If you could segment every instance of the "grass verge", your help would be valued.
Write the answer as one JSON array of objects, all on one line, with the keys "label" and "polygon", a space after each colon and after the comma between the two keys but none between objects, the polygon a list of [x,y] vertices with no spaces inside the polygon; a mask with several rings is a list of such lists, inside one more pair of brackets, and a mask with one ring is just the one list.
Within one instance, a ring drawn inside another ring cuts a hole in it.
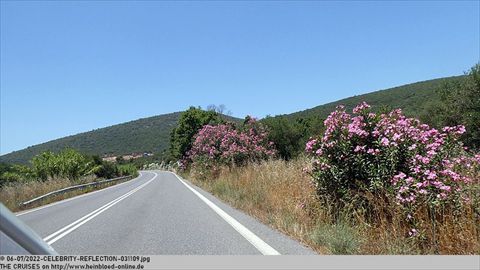
[{"label": "grass verge", "polygon": [[[321,254],[363,254],[367,255],[436,254],[480,254],[480,209],[478,200],[474,200],[459,213],[453,213],[451,209],[445,207],[442,217],[433,227],[426,209],[420,209],[421,226],[425,233],[423,238],[408,238],[409,229],[397,205],[392,202],[387,203],[372,196],[380,214],[374,218],[375,222],[367,221],[362,213],[363,209],[340,209],[340,213],[354,213],[340,218],[332,218],[330,205],[321,203],[316,194],[315,187],[309,175],[303,173],[303,167],[310,162],[303,157],[289,162],[273,160],[236,168],[222,168],[216,177],[206,179],[192,172],[184,172],[183,176],[202,188],[210,192],[223,201],[253,216],[264,223],[296,239]],[[478,198],[478,184],[471,191],[474,198]]]},{"label": "grass verge", "polygon": [[16,212],[33,208],[70,198],[83,194],[102,189],[124,182],[129,180],[122,180],[114,182],[110,182],[66,192],[62,194],[51,196],[37,202],[31,204],[25,207],[20,206],[21,203],[42,195],[50,192],[75,185],[89,183],[100,180],[92,176],[82,178],[81,182],[64,179],[51,179],[43,182],[41,181],[16,182],[0,188],[0,202],[2,203],[13,212]]}]

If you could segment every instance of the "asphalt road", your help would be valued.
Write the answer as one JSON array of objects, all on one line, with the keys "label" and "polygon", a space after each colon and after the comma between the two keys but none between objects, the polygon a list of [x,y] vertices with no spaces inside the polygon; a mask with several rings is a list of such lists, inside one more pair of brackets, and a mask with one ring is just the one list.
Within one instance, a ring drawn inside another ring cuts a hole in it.
[{"label": "asphalt road", "polygon": [[17,214],[17,216],[34,230],[60,254],[137,254],[160,255],[310,255],[316,255],[313,251],[288,237],[262,224],[253,218],[221,202],[210,194],[169,172],[155,171],[142,171],[138,178],[109,188]]}]

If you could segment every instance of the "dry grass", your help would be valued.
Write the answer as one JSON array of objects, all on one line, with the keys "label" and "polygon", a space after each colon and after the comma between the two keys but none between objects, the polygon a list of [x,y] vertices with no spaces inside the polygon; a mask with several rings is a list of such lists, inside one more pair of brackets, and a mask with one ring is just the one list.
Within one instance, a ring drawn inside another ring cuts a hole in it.
[{"label": "dry grass", "polygon": [[[224,201],[305,244],[321,254],[480,254],[479,223],[479,201],[473,202],[454,213],[452,208],[445,207],[442,214],[437,213],[434,227],[432,223],[431,215],[426,207],[419,210],[419,227],[425,237],[415,239],[407,237],[409,227],[400,208],[391,201],[377,198],[371,194],[367,196],[375,206],[374,222],[366,220],[360,209],[342,209],[353,214],[334,222],[329,204],[322,205],[316,196],[315,188],[310,177],[301,171],[309,161],[303,157],[290,162],[274,160],[239,168],[222,168],[214,179],[200,180],[193,172],[186,176],[195,184],[212,193]],[[477,184],[471,195],[478,196]]]},{"label": "dry grass", "polygon": [[89,187],[71,191],[59,195],[53,196],[32,204],[27,207],[20,207],[19,204],[21,203],[50,192],[71,186],[80,184],[93,182],[99,180],[92,176],[83,177],[81,181],[73,181],[66,179],[51,179],[45,182],[39,181],[17,182],[0,188],[0,202],[2,203],[13,212],[32,208],[36,207],[57,201],[73,197],[78,195],[107,187],[122,182],[108,183],[102,184],[95,187]]},{"label": "dry grass", "polygon": [[258,164],[253,164],[240,168],[222,168],[216,180],[198,180],[193,173],[186,177],[191,179],[194,183],[211,192],[221,199],[255,217],[265,223],[297,239],[321,253],[329,252],[322,246],[316,245],[310,234],[316,228],[318,219],[324,216],[319,203],[315,197],[315,190],[308,175],[301,173],[306,160],[300,160],[289,162],[275,160]]}]

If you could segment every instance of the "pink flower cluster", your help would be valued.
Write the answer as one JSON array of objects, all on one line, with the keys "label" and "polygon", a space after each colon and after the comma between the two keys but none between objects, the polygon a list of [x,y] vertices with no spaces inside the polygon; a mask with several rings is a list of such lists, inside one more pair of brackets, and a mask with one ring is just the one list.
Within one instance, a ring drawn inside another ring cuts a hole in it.
[{"label": "pink flower cluster", "polygon": [[406,206],[425,201],[435,204],[460,195],[464,185],[472,182],[471,178],[462,174],[464,167],[480,166],[480,154],[473,157],[467,157],[459,138],[466,131],[464,126],[445,127],[440,131],[422,123],[417,119],[405,117],[400,109],[395,110],[387,114],[377,114],[370,111],[370,106],[364,102],[352,110],[354,115],[347,114],[344,107],[340,106],[328,116],[324,123],[326,130],[320,139],[312,138],[306,145],[306,152],[310,154],[315,158],[312,174],[317,181],[328,187],[328,181],[338,181],[337,186],[347,188],[353,187],[352,181],[362,180],[369,187],[381,187],[394,193],[399,203]]},{"label": "pink flower cluster", "polygon": [[201,163],[210,163],[205,165],[214,166],[222,164],[229,165],[242,165],[250,161],[256,161],[269,158],[276,155],[276,151],[274,150],[273,143],[267,140],[268,133],[262,125],[256,122],[255,118],[250,118],[241,130],[235,128],[234,124],[205,125],[197,134],[191,150],[187,153],[186,162]]}]

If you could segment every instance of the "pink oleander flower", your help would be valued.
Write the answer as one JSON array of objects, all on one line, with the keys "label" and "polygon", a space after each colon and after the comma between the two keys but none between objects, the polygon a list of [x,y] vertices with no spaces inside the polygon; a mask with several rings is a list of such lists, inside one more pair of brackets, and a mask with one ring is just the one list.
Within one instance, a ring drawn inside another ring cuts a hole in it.
[{"label": "pink oleander flower", "polygon": [[[318,192],[324,192],[326,197],[336,193],[336,188],[348,189],[353,188],[360,188],[352,182],[359,182],[361,187],[373,190],[380,187],[388,190],[406,210],[411,211],[420,204],[427,203],[435,206],[463,196],[463,186],[474,182],[473,177],[465,172],[480,168],[480,154],[470,157],[459,139],[466,131],[464,126],[445,127],[441,129],[435,129],[417,119],[406,117],[399,108],[389,113],[379,114],[370,111],[370,106],[364,102],[353,108],[353,114],[346,113],[345,107],[340,106],[328,116],[324,122],[325,132],[314,141],[310,140],[306,145],[306,149],[313,159],[312,175],[318,185],[322,185]],[[413,216],[413,212],[408,213]]]}]

